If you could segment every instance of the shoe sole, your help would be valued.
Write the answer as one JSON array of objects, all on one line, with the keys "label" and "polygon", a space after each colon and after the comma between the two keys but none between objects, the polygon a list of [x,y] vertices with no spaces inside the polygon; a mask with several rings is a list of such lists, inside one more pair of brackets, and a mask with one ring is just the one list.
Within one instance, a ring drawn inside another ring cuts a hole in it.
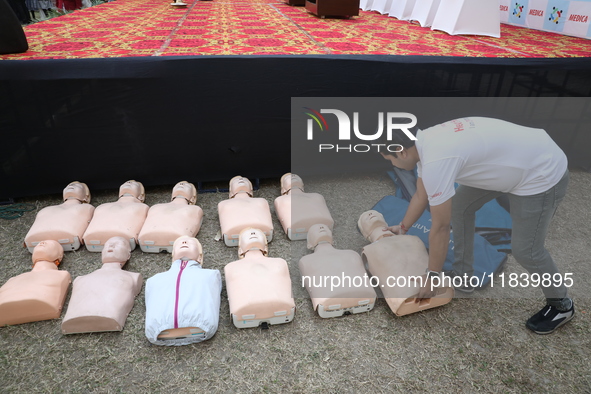
[{"label": "shoe sole", "polygon": [[567,319],[566,319],[557,325],[553,330],[549,331],[537,331],[532,328],[528,325],[528,322],[526,322],[526,327],[535,333],[541,335],[545,335],[550,334],[552,333],[565,324],[574,318],[575,314],[573,311],[573,314]]}]

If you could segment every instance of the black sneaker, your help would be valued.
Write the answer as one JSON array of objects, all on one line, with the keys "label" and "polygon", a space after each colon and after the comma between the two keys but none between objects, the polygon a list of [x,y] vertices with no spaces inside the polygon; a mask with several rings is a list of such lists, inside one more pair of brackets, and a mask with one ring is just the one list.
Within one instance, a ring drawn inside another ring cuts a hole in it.
[{"label": "black sneaker", "polygon": [[475,288],[469,284],[468,284],[465,283],[458,287],[454,286],[454,289],[459,292],[468,294],[474,292]]},{"label": "black sneaker", "polygon": [[462,282],[460,286],[456,286],[457,282],[458,284],[458,279],[454,280],[455,277],[459,277],[462,278],[462,276],[455,273],[456,272],[450,271],[446,271],[445,270],[444,275],[450,277],[451,281],[452,284],[455,290],[466,294],[474,292],[475,288],[467,281],[462,280],[461,282]]},{"label": "black sneaker", "polygon": [[529,319],[526,323],[526,327],[538,334],[548,334],[554,332],[555,330],[569,321],[573,318],[575,313],[574,308],[574,302],[568,311],[559,311],[555,306],[547,305]]}]

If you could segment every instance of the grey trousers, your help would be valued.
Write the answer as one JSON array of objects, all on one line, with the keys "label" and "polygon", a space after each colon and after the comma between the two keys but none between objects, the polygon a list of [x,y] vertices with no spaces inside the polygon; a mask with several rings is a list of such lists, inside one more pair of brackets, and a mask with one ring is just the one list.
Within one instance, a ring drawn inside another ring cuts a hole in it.
[{"label": "grey trousers", "polygon": [[[508,195],[513,226],[511,239],[512,253],[517,262],[521,265],[531,274],[536,273],[540,275],[547,273],[551,275],[559,273],[558,269],[551,256],[544,246],[551,220],[559,204],[565,196],[569,179],[568,169],[561,180],[553,187],[543,193],[527,196]],[[462,275],[467,274],[470,278],[473,274],[475,221],[475,212],[488,202],[500,196],[501,192],[491,191],[460,185],[452,199],[452,225],[454,240],[454,259],[453,271],[457,274]],[[565,303],[567,296],[567,288],[562,284],[558,286],[541,287],[547,300],[548,304],[561,308]]]}]

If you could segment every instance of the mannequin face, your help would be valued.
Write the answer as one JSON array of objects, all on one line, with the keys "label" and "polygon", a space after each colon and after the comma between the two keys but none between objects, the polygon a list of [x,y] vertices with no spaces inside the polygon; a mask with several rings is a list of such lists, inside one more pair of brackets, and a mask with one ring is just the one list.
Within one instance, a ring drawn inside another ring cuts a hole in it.
[{"label": "mannequin face", "polygon": [[292,174],[291,177],[291,188],[297,187],[303,189],[304,185],[303,180],[298,175],[294,174]]},{"label": "mannequin face", "polygon": [[88,188],[86,184],[75,181],[66,186],[66,187],[63,191],[63,197],[64,201],[72,198],[83,202],[90,203],[90,193]]},{"label": "mannequin face", "polygon": [[130,195],[134,197],[143,202],[145,197],[143,185],[139,182],[134,180],[130,180],[121,185],[119,192],[119,196],[122,196],[126,194]]},{"label": "mannequin face", "polygon": [[243,230],[242,230],[239,236],[239,255],[242,256],[248,251],[252,249],[258,249],[262,251],[266,255],[268,251],[267,240],[266,236],[261,230],[253,228],[248,228]]},{"label": "mannequin face", "polygon": [[61,245],[56,241],[52,240],[40,241],[35,247],[32,256],[33,265],[39,261],[49,261],[56,262],[56,265],[60,263],[63,258],[63,249]]},{"label": "mannequin face", "polygon": [[172,253],[173,261],[179,260],[194,260],[202,264],[203,260],[203,253],[202,246],[196,238],[187,236],[181,236],[175,240]]},{"label": "mannequin face", "polygon": [[252,197],[253,187],[251,183],[247,178],[240,176],[236,176],[231,179],[229,185],[229,195],[232,199],[237,193],[241,192],[245,192]]},{"label": "mannequin face", "polygon": [[307,245],[308,249],[314,249],[319,243],[324,242],[328,243],[333,244],[333,238],[331,230],[325,225],[321,224],[315,224],[309,228],[307,236]]},{"label": "mannequin face", "polygon": [[121,263],[122,267],[129,259],[131,254],[131,248],[129,242],[122,237],[112,237],[106,241],[102,251],[102,263]]},{"label": "mannequin face", "polygon": [[197,192],[195,186],[191,183],[185,181],[181,181],[176,184],[173,189],[172,194],[172,201],[177,197],[181,196],[185,198],[190,204],[195,204],[197,199]]},{"label": "mannequin face", "polygon": [[363,235],[367,240],[372,231],[378,228],[386,228],[387,224],[384,219],[382,214],[374,210],[370,210],[363,213],[360,217],[358,221],[358,227]]},{"label": "mannequin face", "polygon": [[293,188],[298,188],[304,191],[304,186],[303,181],[298,175],[290,173],[282,175],[281,182],[281,195],[285,194]]}]

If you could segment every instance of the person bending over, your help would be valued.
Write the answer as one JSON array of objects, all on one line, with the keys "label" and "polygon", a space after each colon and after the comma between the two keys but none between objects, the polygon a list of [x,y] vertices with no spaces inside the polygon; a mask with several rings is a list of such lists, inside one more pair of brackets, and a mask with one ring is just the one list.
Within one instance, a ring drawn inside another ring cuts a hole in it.
[{"label": "person bending over", "polygon": [[[416,132],[416,142],[398,130],[393,130],[391,143],[401,144],[404,148],[399,153],[381,152],[382,156],[398,168],[412,170],[417,166],[418,174],[417,189],[400,224],[388,229],[402,235],[411,227],[429,204],[432,218],[432,225],[429,237],[429,271],[441,272],[444,263],[450,237],[450,223],[453,228],[455,248],[452,275],[470,278],[473,273],[473,243],[475,231],[475,212],[487,202],[507,193],[510,204],[510,213],[513,221],[512,238],[512,255],[531,275],[548,276],[560,275],[558,268],[544,245],[551,219],[565,195],[569,179],[566,155],[544,130],[522,126],[498,119],[479,117],[471,117],[453,120]],[[574,317],[574,304],[562,279],[551,286],[543,286],[542,290],[546,298],[546,306],[527,320],[526,327],[539,334],[549,334]],[[430,286],[424,286],[418,295],[422,298],[430,297]],[[456,290],[467,292],[474,290],[468,282]],[[454,189],[454,182],[460,185]]]}]

